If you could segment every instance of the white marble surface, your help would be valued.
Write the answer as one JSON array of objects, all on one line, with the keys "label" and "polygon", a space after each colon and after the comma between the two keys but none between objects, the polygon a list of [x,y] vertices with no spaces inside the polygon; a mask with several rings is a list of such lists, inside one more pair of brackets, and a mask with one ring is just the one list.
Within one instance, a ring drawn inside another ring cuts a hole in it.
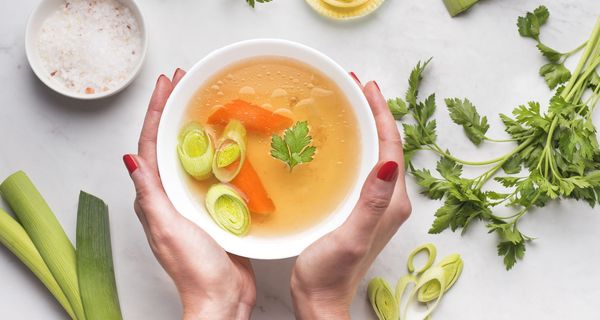
[{"label": "white marble surface", "polygon": [[[101,196],[110,204],[114,255],[121,301],[126,319],[175,319],[180,317],[181,309],[173,285],[152,256],[132,207],[134,191],[121,160],[122,153],[134,152],[149,94],[160,72],[170,74],[178,66],[186,68],[212,50],[235,41],[260,37],[280,37],[301,42],[321,50],[365,80],[376,78],[387,96],[404,93],[408,73],[417,60],[434,56],[422,93],[436,92],[438,97],[467,96],[491,117],[494,135],[503,135],[496,112],[509,112],[516,105],[532,99],[546,102],[550,94],[536,71],[542,61],[533,43],[518,36],[515,25],[517,15],[544,2],[553,14],[543,33],[543,39],[563,50],[575,47],[586,38],[600,10],[598,0],[522,0],[484,1],[461,18],[449,19],[441,0],[414,1],[388,0],[377,13],[368,18],[350,23],[331,22],[316,15],[301,0],[276,0],[253,11],[241,0],[139,0],[149,26],[150,42],[147,62],[139,78],[124,92],[113,98],[91,103],[83,103],[58,96],[42,85],[28,67],[24,52],[24,35],[26,19],[38,1],[2,1],[0,7],[0,179],[19,169],[27,171],[46,197],[70,236],[74,237],[77,195],[80,188]],[[414,183],[409,179],[414,212],[368,272],[367,279],[378,274],[393,282],[404,273],[407,250],[428,240],[436,243],[442,255],[454,252],[462,253],[465,263],[464,273],[454,289],[447,295],[436,314],[436,319],[598,319],[597,300],[600,295],[600,273],[596,272],[600,261],[600,212],[581,203],[571,202],[553,203],[543,210],[536,210],[523,222],[523,229],[540,239],[527,249],[526,259],[507,273],[495,252],[495,238],[486,234],[482,225],[475,225],[464,237],[448,232],[434,236],[426,233],[438,203],[420,196]],[[0,319],[65,319],[64,315],[42,285],[3,248],[0,252]],[[287,281],[294,260],[254,261],[259,289],[254,319],[293,319]],[[505,151],[485,147],[477,152],[449,120],[443,108],[438,114],[441,143],[464,157],[485,154],[499,154]],[[367,280],[363,280],[351,309],[355,319],[375,319],[365,298]]]}]

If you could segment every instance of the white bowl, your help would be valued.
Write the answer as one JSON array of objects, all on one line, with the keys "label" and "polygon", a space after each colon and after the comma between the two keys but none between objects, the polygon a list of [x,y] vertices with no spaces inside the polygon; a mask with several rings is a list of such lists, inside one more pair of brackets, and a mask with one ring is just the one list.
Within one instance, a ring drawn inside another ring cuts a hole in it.
[{"label": "white bowl", "polygon": [[[360,89],[346,71],[330,58],[312,48],[291,41],[268,39],[260,39],[236,43],[214,51],[194,65],[173,91],[164,110],[159,126],[157,146],[158,167],[165,191],[177,210],[184,216],[198,225],[214,238],[226,251],[241,256],[258,259],[281,259],[296,256],[313,242],[336,228],[344,222],[357,202],[362,186],[368,174],[378,160],[378,141],[375,123],[367,101]],[[279,56],[291,58],[305,63],[315,68],[331,78],[346,96],[353,108],[357,119],[361,140],[360,166],[356,183],[346,197],[334,211],[316,225],[296,233],[280,236],[261,237],[250,234],[244,237],[238,237],[221,229],[210,217],[198,195],[193,193],[186,184],[186,174],[181,166],[176,152],[177,136],[181,128],[188,104],[198,90],[211,76],[237,61],[258,56]]]},{"label": "white bowl", "polygon": [[30,16],[27,24],[25,44],[26,54],[29,64],[36,75],[45,85],[58,93],[68,97],[85,100],[99,99],[113,95],[119,92],[129,85],[135,78],[138,74],[145,59],[148,42],[147,29],[142,14],[134,0],[118,0],[120,3],[129,8],[136,19],[141,32],[142,40],[142,51],[137,64],[125,80],[116,87],[110,90],[97,93],[89,94],[82,93],[70,90],[57,81],[52,78],[40,59],[37,44],[38,36],[42,25],[47,17],[58,10],[59,7],[65,3],[65,0],[42,0],[38,6]]}]

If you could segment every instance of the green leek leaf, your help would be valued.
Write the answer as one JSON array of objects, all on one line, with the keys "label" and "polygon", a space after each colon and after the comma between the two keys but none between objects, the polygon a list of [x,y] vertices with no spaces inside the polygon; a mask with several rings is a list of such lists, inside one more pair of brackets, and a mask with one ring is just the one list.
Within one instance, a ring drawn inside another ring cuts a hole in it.
[{"label": "green leek leaf", "polygon": [[82,191],[79,196],[79,202],[77,224],[77,265],[81,295],[87,318],[91,320],[121,320],[122,318],[115,279],[111,246],[108,207],[103,201],[96,197]]}]

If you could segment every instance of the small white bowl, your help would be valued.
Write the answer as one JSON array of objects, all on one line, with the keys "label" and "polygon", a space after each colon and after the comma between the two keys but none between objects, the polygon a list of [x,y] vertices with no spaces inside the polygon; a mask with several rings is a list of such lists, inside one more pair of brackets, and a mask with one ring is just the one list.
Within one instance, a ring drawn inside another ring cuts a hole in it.
[{"label": "small white bowl", "polygon": [[97,93],[89,94],[82,93],[70,90],[57,81],[52,78],[40,58],[37,45],[37,40],[42,26],[46,18],[60,8],[67,1],[63,0],[42,0],[38,6],[30,16],[27,25],[25,39],[25,44],[26,54],[29,64],[36,75],[46,86],[58,93],[68,97],[84,100],[90,100],[104,98],[116,94],[128,86],[135,78],[138,74],[144,62],[148,44],[148,40],[147,29],[143,17],[139,8],[134,0],[118,0],[120,3],[129,8],[136,19],[141,32],[142,40],[142,51],[137,64],[125,81],[121,82],[119,86],[107,91]]},{"label": "small white bowl", "polygon": [[[357,202],[362,186],[369,172],[377,162],[379,148],[375,123],[367,101],[360,89],[346,71],[330,58],[316,50],[300,44],[284,40],[260,39],[236,43],[214,51],[193,66],[172,92],[162,115],[158,133],[157,150],[158,166],[164,189],[177,210],[184,216],[198,225],[216,240],[226,251],[241,256],[258,259],[281,259],[296,256],[313,242],[336,228],[344,222]],[[198,201],[198,195],[192,192],[186,184],[186,174],[181,167],[176,151],[177,137],[182,125],[188,104],[201,86],[216,73],[228,66],[240,60],[259,56],[279,56],[291,58],[305,63],[315,68],[331,78],[346,96],[354,110],[357,119],[361,140],[360,164],[357,180],[351,191],[333,212],[316,225],[296,233],[281,236],[261,237],[250,234],[244,237],[238,237],[223,230],[211,219],[202,201]]]}]

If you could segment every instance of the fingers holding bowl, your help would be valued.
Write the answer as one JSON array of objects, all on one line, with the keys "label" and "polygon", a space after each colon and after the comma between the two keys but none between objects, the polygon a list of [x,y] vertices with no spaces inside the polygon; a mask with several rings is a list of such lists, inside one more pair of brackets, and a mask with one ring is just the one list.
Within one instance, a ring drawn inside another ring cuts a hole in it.
[{"label": "fingers holding bowl", "polygon": [[165,75],[161,75],[158,79],[150,101],[138,143],[138,155],[148,161],[150,167],[157,170],[156,145],[158,129],[163,111],[169,96],[173,89],[173,83]]}]

